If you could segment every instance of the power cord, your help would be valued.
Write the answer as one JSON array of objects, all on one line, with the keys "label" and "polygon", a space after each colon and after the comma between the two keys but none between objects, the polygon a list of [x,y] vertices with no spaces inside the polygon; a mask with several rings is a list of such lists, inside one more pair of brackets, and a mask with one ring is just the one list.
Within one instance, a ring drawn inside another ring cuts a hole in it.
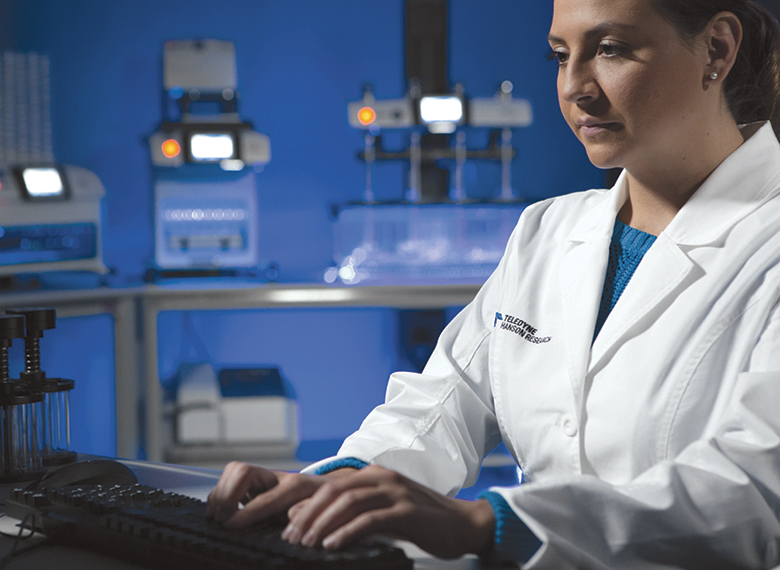
[{"label": "power cord", "polygon": [[[28,512],[19,524],[19,532],[15,535],[15,540],[11,550],[4,556],[0,560],[0,570],[4,570],[14,557],[19,554],[28,552],[38,547],[46,542],[45,540],[23,550],[19,551],[17,550],[20,543],[25,540],[31,537],[35,534],[34,527],[34,513]],[[28,521],[30,521],[30,529],[24,529]],[[30,530],[29,534],[24,535],[24,530]],[[1,533],[7,536],[14,536],[6,533]]]}]

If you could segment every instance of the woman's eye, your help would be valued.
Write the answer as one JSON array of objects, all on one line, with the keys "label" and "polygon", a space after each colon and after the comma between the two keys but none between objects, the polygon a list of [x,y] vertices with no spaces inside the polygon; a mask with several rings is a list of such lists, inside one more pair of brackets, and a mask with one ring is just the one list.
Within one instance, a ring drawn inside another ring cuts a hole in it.
[{"label": "woman's eye", "polygon": [[567,53],[562,51],[551,50],[547,56],[547,60],[556,62],[557,65],[560,66],[566,63],[569,57]]},{"label": "woman's eye", "polygon": [[601,43],[598,48],[599,54],[609,57],[613,57],[618,56],[622,54],[626,51],[623,45],[618,44],[609,43]]}]

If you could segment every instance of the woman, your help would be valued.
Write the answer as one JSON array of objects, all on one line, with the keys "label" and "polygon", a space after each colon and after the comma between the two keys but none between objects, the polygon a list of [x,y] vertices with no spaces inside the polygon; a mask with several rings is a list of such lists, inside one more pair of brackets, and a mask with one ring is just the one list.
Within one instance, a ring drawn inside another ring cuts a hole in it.
[{"label": "woman", "polygon": [[[539,568],[767,567],[780,563],[780,382],[780,154],[771,123],[739,124],[770,120],[777,128],[780,75],[777,25],[760,7],[747,0],[556,0],[549,41],[559,66],[558,89],[561,111],[596,166],[624,168],[615,188],[567,195],[530,206],[521,217],[500,266],[475,299],[444,332],[423,374],[398,373],[391,377],[386,400],[343,445],[338,457],[312,467],[318,475],[276,473],[243,464],[230,464],[209,498],[209,515],[237,526],[289,508],[290,523],[283,535],[291,542],[335,548],[367,533],[382,532],[411,540],[437,556],[452,557],[469,552]],[[503,439],[524,474],[521,486],[495,489],[474,503],[446,497],[476,480],[482,458]]]}]

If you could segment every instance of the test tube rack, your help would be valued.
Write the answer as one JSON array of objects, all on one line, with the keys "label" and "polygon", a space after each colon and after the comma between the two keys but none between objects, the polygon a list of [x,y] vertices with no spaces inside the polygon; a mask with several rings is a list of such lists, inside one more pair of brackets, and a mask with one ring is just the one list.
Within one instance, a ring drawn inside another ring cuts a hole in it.
[{"label": "test tube rack", "polygon": [[[48,467],[74,462],[78,456],[70,448],[69,392],[75,387],[72,380],[47,377],[40,364],[40,342],[45,330],[55,329],[56,311],[52,308],[21,308],[7,310],[5,315],[0,315],[0,482],[13,482],[33,479],[42,475]],[[24,338],[25,369],[16,380],[10,377],[8,350],[14,339]]]}]

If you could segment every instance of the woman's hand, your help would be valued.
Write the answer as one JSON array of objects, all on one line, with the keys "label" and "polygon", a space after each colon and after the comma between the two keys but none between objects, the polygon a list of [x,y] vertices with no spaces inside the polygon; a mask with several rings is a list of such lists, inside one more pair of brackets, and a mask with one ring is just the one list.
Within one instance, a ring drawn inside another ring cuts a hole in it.
[{"label": "woman's hand", "polygon": [[366,535],[380,533],[413,542],[433,555],[443,558],[455,558],[467,553],[487,554],[492,547],[495,529],[495,517],[491,505],[485,500],[473,502],[446,497],[395,472],[378,466],[368,466],[361,470],[341,477],[319,482],[315,491],[306,499],[301,494],[288,511],[290,521],[282,536],[291,543],[301,543],[307,546],[320,544],[329,549],[336,549]]},{"label": "woman's hand", "polygon": [[[330,479],[336,479],[356,470],[347,468],[339,470],[325,476],[318,476],[267,470],[261,467],[239,462],[231,462],[226,467],[217,484],[208,496],[207,517],[230,526],[240,527],[284,511],[302,500],[312,496],[316,490]],[[244,509],[239,509],[239,503],[244,505]]]}]

